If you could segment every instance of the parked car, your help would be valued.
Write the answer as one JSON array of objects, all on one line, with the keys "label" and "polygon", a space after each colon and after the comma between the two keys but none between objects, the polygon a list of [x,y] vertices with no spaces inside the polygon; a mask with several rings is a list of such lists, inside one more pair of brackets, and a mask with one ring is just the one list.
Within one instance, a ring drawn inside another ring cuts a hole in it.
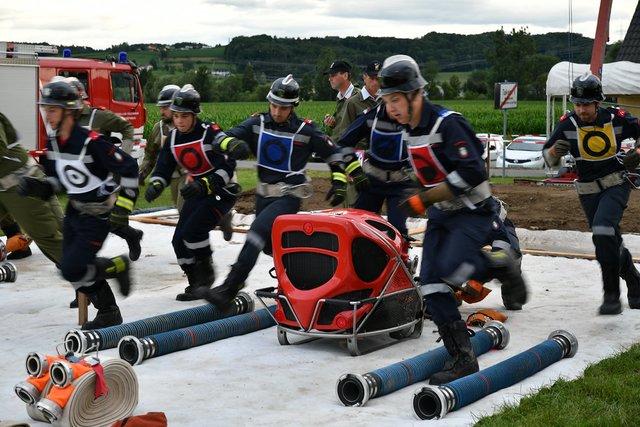
[{"label": "parked car", "polygon": [[487,146],[490,157],[490,159],[494,160],[499,152],[501,153],[503,149],[504,141],[502,136],[497,134],[478,133],[476,136],[481,142],[483,146],[484,151],[482,157],[485,160],[487,156]]},{"label": "parked car", "polygon": [[523,135],[517,137],[512,140],[512,142],[525,143],[540,143],[544,144],[547,140],[545,136],[531,135]]},{"label": "parked car", "polygon": [[524,142],[516,138],[507,146],[505,152],[506,156],[504,158],[501,151],[499,152],[496,158],[496,168],[506,167],[507,168],[512,168],[516,167],[532,169],[544,169],[545,165],[542,152],[544,146],[545,138],[538,142]]}]

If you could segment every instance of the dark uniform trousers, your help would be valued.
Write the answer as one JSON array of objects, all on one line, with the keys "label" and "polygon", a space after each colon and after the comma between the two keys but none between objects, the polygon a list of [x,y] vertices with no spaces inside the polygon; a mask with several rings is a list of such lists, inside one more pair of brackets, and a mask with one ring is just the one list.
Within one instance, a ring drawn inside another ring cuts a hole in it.
[{"label": "dark uniform trousers", "polygon": [[366,210],[372,212],[380,213],[384,202],[387,199],[387,213],[388,221],[403,235],[407,236],[407,229],[406,224],[407,216],[402,210],[398,209],[398,204],[407,197],[407,191],[414,186],[411,181],[393,182],[382,182],[373,177],[368,175],[371,184],[370,188],[366,191],[359,193],[353,207],[354,208]]}]

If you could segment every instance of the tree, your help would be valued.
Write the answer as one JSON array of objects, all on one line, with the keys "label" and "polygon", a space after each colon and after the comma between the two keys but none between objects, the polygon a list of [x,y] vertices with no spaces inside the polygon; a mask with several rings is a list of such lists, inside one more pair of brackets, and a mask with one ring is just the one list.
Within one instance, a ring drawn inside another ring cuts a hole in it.
[{"label": "tree", "polygon": [[211,101],[211,86],[212,88],[210,73],[206,66],[201,66],[195,71],[195,75],[192,83],[195,89],[200,93],[201,99],[203,102],[207,102]]},{"label": "tree", "polygon": [[487,80],[489,76],[489,72],[485,70],[476,70],[471,73],[463,86],[464,93],[465,95],[465,99],[476,99],[484,97],[486,98],[489,94]]},{"label": "tree", "polygon": [[513,29],[508,36],[502,28],[493,34],[494,48],[485,50],[485,56],[488,62],[493,66],[492,73],[492,78],[494,82],[510,81],[518,81],[520,85],[528,84],[532,78],[528,72],[526,58],[536,53],[535,41],[525,27],[518,30]]},{"label": "tree", "polygon": [[447,99],[455,99],[459,98],[462,90],[462,84],[458,76],[457,75],[453,75],[449,80],[449,84],[451,92]]},{"label": "tree", "polygon": [[246,92],[252,92],[256,87],[258,83],[255,76],[253,66],[248,62],[244,69],[244,72],[242,78],[242,90]]},{"label": "tree", "polygon": [[327,76],[323,74],[330,66],[335,59],[336,55],[332,48],[327,48],[322,50],[318,58],[316,69],[316,77],[314,81],[315,97],[316,100],[330,100],[335,98],[335,92],[331,88],[327,80]]}]

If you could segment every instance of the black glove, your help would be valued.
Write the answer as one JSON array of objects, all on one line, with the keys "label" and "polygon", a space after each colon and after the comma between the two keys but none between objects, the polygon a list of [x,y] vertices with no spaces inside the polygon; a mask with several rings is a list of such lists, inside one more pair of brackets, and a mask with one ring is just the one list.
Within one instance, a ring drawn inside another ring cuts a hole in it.
[{"label": "black glove", "polygon": [[227,137],[222,141],[221,146],[222,151],[227,154],[232,158],[238,160],[242,160],[248,158],[252,154],[251,149],[248,143],[243,140],[237,139],[233,137]]},{"label": "black glove", "polygon": [[146,189],[144,195],[146,202],[150,202],[154,200],[159,197],[162,192],[164,188],[164,184],[161,182],[156,180],[151,182]]},{"label": "black glove", "polygon": [[353,171],[350,175],[352,179],[357,192],[362,192],[367,191],[371,188],[371,183],[367,175],[363,171],[361,166]]},{"label": "black glove", "polygon": [[130,199],[123,196],[118,196],[116,203],[111,212],[110,217],[110,224],[112,230],[116,230],[120,228],[128,226],[129,222],[129,216],[133,209],[134,202]]},{"label": "black glove", "polygon": [[427,209],[431,204],[427,199],[426,195],[426,191],[421,191],[403,200],[398,204],[398,208],[408,216],[412,216],[421,215],[425,213]]},{"label": "black glove", "polygon": [[219,187],[214,178],[210,177],[204,177],[202,178],[198,178],[182,187],[180,190],[180,192],[184,199],[187,200],[198,197],[215,194],[219,191]]},{"label": "black glove", "polygon": [[47,200],[53,196],[54,192],[52,184],[48,181],[37,178],[26,176],[20,177],[18,193],[19,195],[37,197],[43,200]]},{"label": "black glove", "polygon": [[640,148],[633,148],[627,152],[623,159],[623,164],[627,171],[632,172],[640,165],[640,151],[639,153]]},{"label": "black glove", "polygon": [[332,186],[325,198],[325,200],[331,199],[330,203],[332,206],[336,206],[344,202],[346,196],[347,190],[346,181],[338,180],[332,180]]}]

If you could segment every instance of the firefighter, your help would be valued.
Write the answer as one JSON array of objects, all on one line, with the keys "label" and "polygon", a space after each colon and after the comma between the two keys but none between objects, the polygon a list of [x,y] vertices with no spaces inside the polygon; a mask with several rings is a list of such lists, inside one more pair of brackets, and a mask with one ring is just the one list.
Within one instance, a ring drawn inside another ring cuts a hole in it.
[{"label": "firefighter", "polygon": [[640,274],[634,265],[629,250],[624,246],[620,229],[620,223],[630,195],[631,185],[626,177],[625,167],[630,171],[634,171],[640,161],[640,156],[634,149],[624,158],[620,142],[627,138],[639,139],[640,135],[640,125],[637,119],[624,110],[612,107],[604,108],[599,105],[605,99],[599,78],[589,73],[574,79],[569,100],[574,104],[574,111],[562,116],[556,128],[544,146],[543,153],[548,166],[557,166],[564,155],[570,154],[575,158],[578,178],[575,184],[581,206],[592,230],[592,238],[595,248],[596,258],[601,268],[604,296],[599,309],[599,315],[621,314],[622,306],[620,300],[620,276],[626,281],[628,302],[631,309],[640,309]]},{"label": "firefighter", "polygon": [[[152,171],[156,163],[161,148],[164,144],[169,133],[174,129],[173,120],[173,113],[170,109],[171,101],[174,94],[181,89],[178,85],[170,84],[163,87],[159,93],[156,105],[159,107],[160,115],[160,121],[156,123],[152,129],[150,138],[145,148],[144,158],[140,170],[140,185],[146,178]],[[180,194],[179,189],[186,181],[187,170],[177,167],[171,177],[171,182],[170,187],[172,199],[179,213],[184,202]]]},{"label": "firefighter", "polygon": [[[379,213],[386,199],[388,221],[407,239],[406,213],[397,207],[406,192],[415,187],[404,139],[404,129],[402,125],[388,117],[384,103],[360,115],[342,136],[338,142],[345,157],[346,171],[351,177],[358,195],[352,207]],[[356,147],[363,139],[367,142],[362,165],[356,154]]]},{"label": "firefighter", "polygon": [[215,276],[209,237],[209,233],[232,207],[235,203],[238,190],[238,185],[231,182],[236,163],[234,159],[229,158],[213,148],[219,144],[238,144],[236,139],[225,134],[216,123],[202,121],[197,116],[201,113],[200,104],[200,94],[188,83],[174,94],[170,107],[175,127],[168,136],[167,141],[161,149],[156,166],[145,193],[146,200],[151,201],[157,198],[170,183],[172,174],[179,165],[188,172],[191,181],[180,189],[184,202],[172,241],[179,266],[187,275],[188,285],[183,292],[175,296],[178,301],[189,301],[198,299],[193,290],[201,287],[208,290],[215,280]]},{"label": "firefighter", "polygon": [[253,268],[261,251],[268,255],[272,255],[271,228],[278,215],[297,213],[301,207],[302,199],[310,196],[312,188],[304,169],[313,151],[321,156],[331,168],[332,186],[326,197],[334,207],[343,202],[346,194],[346,181],[341,153],[331,139],[319,130],[313,122],[298,117],[294,110],[299,104],[299,84],[289,75],[274,81],[266,98],[269,103],[269,111],[253,116],[226,132],[240,140],[249,142],[222,144],[221,150],[236,158],[245,158],[252,152],[257,158],[258,183],[256,189],[256,217],[252,223],[239,256],[222,284],[202,294],[204,298],[221,308],[230,303],[240,289]]},{"label": "firefighter", "polygon": [[486,171],[481,155],[482,147],[471,126],[461,115],[429,102],[423,89],[426,83],[415,60],[405,55],[395,55],[386,59],[380,72],[381,94],[388,117],[405,127],[408,152],[417,177],[423,186],[417,193],[402,201],[399,206],[411,215],[428,213],[429,219],[425,233],[420,275],[420,288],[428,309],[451,358],[442,370],[431,377],[431,384],[442,384],[478,371],[478,364],[473,351],[465,322],[461,318],[451,288],[459,289],[468,280],[486,281],[491,276],[502,281],[503,295],[524,305],[527,295],[525,284],[514,262],[505,251],[485,253],[481,249],[489,237],[493,216],[493,201]]},{"label": "firefighter", "polygon": [[10,260],[18,259],[11,255],[25,253],[24,247],[31,252],[27,244],[29,240],[20,231],[20,227],[13,217],[17,218],[29,237],[34,240],[45,256],[58,265],[62,258],[62,229],[63,213],[57,198],[53,196],[47,200],[21,196],[18,192],[19,178],[24,175],[44,178],[44,174],[30,155],[18,142],[18,134],[6,116],[0,113],[0,210],[2,214],[2,229],[7,237],[7,247],[24,248],[20,250],[13,250],[6,258]]},{"label": "firefighter", "polygon": [[[48,83],[43,89],[39,103],[43,109],[50,131],[47,146],[47,155],[44,164],[47,179],[43,180],[37,177],[23,176],[20,180],[20,192],[25,195],[34,196],[47,200],[56,193],[65,191],[69,199],[66,209],[63,228],[63,255],[60,267],[62,276],[73,284],[75,289],[86,294],[98,310],[96,317],[82,325],[82,329],[97,329],[122,323],[122,317],[114,295],[106,279],[117,279],[121,295],[128,296],[131,287],[130,260],[125,254],[112,258],[96,257],[112,227],[125,227],[138,195],[138,167],[135,159],[109,142],[97,133],[83,128],[78,124],[82,103],[79,95],[67,81],[57,81]],[[119,185],[112,179],[115,174],[121,176]]]}]

